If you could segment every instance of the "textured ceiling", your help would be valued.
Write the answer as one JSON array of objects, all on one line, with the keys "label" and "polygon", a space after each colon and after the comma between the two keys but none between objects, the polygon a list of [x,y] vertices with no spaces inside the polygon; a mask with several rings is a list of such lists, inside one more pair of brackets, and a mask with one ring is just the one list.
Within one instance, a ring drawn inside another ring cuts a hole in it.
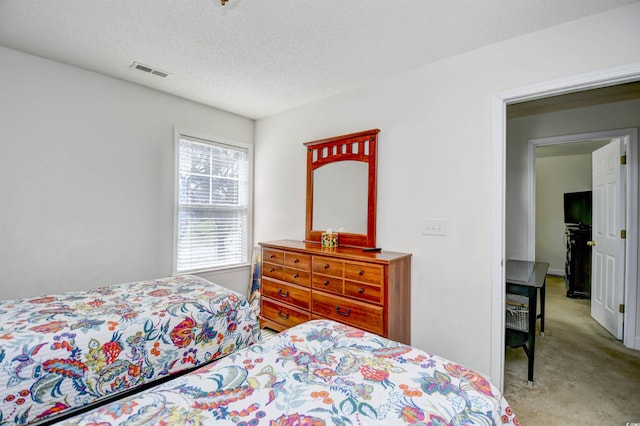
[{"label": "textured ceiling", "polygon": [[[261,118],[332,95],[451,56],[514,37],[638,1],[634,0],[232,0],[223,8],[217,0],[0,0],[0,45],[139,84],[252,118]],[[165,78],[131,69],[134,60],[171,74]]]}]

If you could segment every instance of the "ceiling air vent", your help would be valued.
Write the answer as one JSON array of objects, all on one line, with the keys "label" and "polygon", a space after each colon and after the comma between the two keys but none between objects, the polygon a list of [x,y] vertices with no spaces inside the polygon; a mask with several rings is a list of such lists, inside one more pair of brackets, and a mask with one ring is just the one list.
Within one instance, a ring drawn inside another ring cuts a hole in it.
[{"label": "ceiling air vent", "polygon": [[164,78],[165,77],[169,76],[169,73],[151,67],[137,62],[134,62],[131,66],[131,68],[139,70],[148,73],[159,76]]}]

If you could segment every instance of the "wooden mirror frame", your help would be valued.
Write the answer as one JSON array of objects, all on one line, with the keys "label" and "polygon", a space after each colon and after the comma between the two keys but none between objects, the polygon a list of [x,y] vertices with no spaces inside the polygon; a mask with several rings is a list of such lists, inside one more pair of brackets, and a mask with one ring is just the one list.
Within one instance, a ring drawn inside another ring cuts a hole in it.
[{"label": "wooden mirror frame", "polygon": [[[318,168],[335,162],[347,160],[365,162],[368,166],[368,197],[366,234],[359,234],[344,232],[339,232],[338,239],[338,245],[371,248],[375,247],[376,241],[377,165],[377,137],[379,128],[366,131],[355,133],[314,141],[303,143],[307,148],[307,183],[306,216],[306,230],[305,237],[307,242],[320,242],[323,230],[312,230],[313,220],[314,171]],[[368,149],[364,149],[368,143]]]}]

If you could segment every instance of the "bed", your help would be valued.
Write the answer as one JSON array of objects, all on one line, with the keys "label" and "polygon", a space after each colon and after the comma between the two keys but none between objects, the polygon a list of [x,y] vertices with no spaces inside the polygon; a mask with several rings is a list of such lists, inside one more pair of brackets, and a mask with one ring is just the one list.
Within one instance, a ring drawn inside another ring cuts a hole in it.
[{"label": "bed", "polygon": [[256,316],[242,295],[195,276],[179,276],[103,287],[88,291],[64,293],[40,297],[0,301],[0,424],[25,424],[53,417],[162,378],[174,375],[219,358],[260,340],[260,331]]},{"label": "bed", "polygon": [[518,424],[516,417],[497,389],[482,376],[458,364],[411,347],[330,320],[314,320],[291,328],[258,344],[238,351],[220,360],[163,384],[66,420],[62,425],[185,425],[226,424],[239,426],[254,425],[390,425],[419,424],[423,425]]}]

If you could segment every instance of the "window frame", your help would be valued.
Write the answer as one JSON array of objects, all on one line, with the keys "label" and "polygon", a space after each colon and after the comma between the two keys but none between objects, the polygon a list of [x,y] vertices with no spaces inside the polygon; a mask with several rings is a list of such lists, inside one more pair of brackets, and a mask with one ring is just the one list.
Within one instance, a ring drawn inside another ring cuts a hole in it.
[{"label": "window frame", "polygon": [[[174,188],[173,233],[172,275],[184,275],[200,273],[231,270],[249,266],[251,265],[251,258],[253,246],[253,189],[254,185],[253,172],[254,167],[253,146],[252,144],[237,141],[196,131],[177,128],[174,129],[174,168],[173,172]],[[247,193],[247,221],[245,262],[238,263],[219,267],[207,267],[182,271],[178,271],[178,263],[179,215],[180,209],[179,192],[180,170],[180,138],[190,139],[199,142],[216,146],[228,147],[247,151]]]}]

